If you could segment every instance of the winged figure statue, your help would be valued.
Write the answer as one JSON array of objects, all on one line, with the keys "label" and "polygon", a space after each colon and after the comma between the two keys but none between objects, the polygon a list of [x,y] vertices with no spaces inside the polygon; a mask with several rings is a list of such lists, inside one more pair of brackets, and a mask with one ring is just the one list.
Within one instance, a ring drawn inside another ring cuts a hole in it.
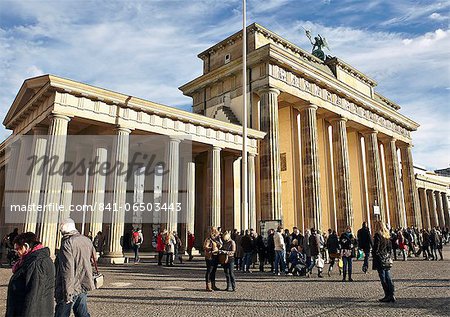
[{"label": "winged figure statue", "polygon": [[305,31],[305,33],[308,38],[310,42],[313,46],[312,51],[312,55],[313,55],[324,61],[325,61],[326,57],[325,53],[324,53],[322,48],[324,47],[330,51],[332,51],[331,50],[325,37],[322,37],[319,33],[315,38],[314,36],[314,41],[313,43],[311,32],[310,30],[303,28]]}]

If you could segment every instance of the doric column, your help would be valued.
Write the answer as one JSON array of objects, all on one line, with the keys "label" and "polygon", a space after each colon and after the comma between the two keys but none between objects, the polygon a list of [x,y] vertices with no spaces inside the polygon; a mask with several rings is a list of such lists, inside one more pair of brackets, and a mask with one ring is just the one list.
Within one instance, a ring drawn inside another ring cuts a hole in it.
[{"label": "doric column", "polygon": [[442,201],[442,197],[439,191],[434,191],[435,198],[436,202],[436,208],[438,219],[440,229],[441,228],[445,226],[445,222],[443,208]]},{"label": "doric column", "polygon": [[21,140],[15,140],[14,142],[8,145],[7,150],[9,152],[9,156],[7,159],[5,169],[5,176],[4,199],[4,208],[5,212],[4,216],[5,224],[17,223],[17,214],[12,211],[11,207],[16,204],[15,198],[16,192],[17,177],[18,171],[18,163],[20,154],[21,144]]},{"label": "doric column", "polygon": [[336,211],[337,223],[337,228],[338,232],[344,232],[347,225],[353,227],[353,211],[351,191],[350,173],[347,134],[346,125],[347,119],[342,117],[334,119],[330,120],[332,127],[332,136],[333,154],[335,181],[335,192],[337,212]]},{"label": "doric column", "polygon": [[[65,219],[70,218],[70,206],[72,202],[72,195],[73,187],[71,182],[63,182],[62,186],[61,197],[61,209],[59,212],[59,216],[58,223],[60,223]],[[56,235],[57,235],[56,245],[56,249],[60,249],[61,237],[59,230],[58,231]]]},{"label": "doric column", "polygon": [[261,210],[265,219],[282,220],[281,197],[281,182],[279,140],[278,101],[279,90],[272,88],[268,88],[258,91],[260,97],[261,121],[260,130],[267,133],[260,144],[260,182],[261,204]]},{"label": "doric column", "polygon": [[417,190],[413,166],[413,162],[411,149],[412,145],[408,144],[401,147],[400,148],[402,167],[403,190],[405,201],[407,224],[409,226],[413,225],[417,228],[421,228],[422,226],[420,213],[420,209]]},{"label": "doric column", "polygon": [[124,127],[118,127],[116,130],[116,135],[114,139],[111,162],[113,170],[111,174],[111,214],[111,225],[109,233],[108,247],[103,259],[108,262],[114,264],[119,264],[124,263],[124,260],[121,243],[121,239],[124,233],[125,209],[127,183],[129,144],[129,137],[131,130]]},{"label": "doric column", "polygon": [[249,152],[248,161],[248,200],[249,206],[248,210],[249,214],[249,228],[257,230],[256,217],[256,196],[255,163],[255,154]]},{"label": "doric column", "polygon": [[[57,207],[59,206],[60,202],[62,186],[63,175],[59,172],[47,169],[44,187],[44,199],[42,219],[39,235],[41,241],[43,245],[49,247],[51,255],[54,255],[56,244],[59,212]],[[51,121],[48,134],[49,134],[49,140],[47,146],[47,155],[49,160],[56,163],[56,169],[64,162],[65,158],[66,143],[67,137],[68,124],[70,120],[68,116],[57,114],[53,114],[51,117]],[[52,162],[48,165],[51,166]]]},{"label": "doric column", "polygon": [[391,137],[387,142],[384,143],[385,155],[385,159],[387,167],[387,183],[388,195],[390,214],[390,219],[391,227],[397,228],[403,226],[405,222],[404,215],[404,211],[405,207],[404,202],[402,198],[401,191],[401,183],[399,163],[397,154],[396,139]]},{"label": "doric column", "polygon": [[450,227],[450,218],[449,207],[448,202],[447,195],[445,192],[441,192],[443,207],[444,218],[445,222],[445,226],[446,228]]},{"label": "doric column", "polygon": [[166,214],[164,218],[165,219],[166,229],[171,232],[177,231],[178,219],[177,205],[178,201],[178,197],[179,161],[179,148],[181,140],[176,138],[170,137],[166,147],[165,156],[165,161],[166,167],[163,187],[166,198],[164,202],[167,202],[167,210],[161,211]]},{"label": "doric column", "polygon": [[42,186],[43,173],[39,171],[41,167],[41,164],[37,164],[37,160],[42,159],[45,155],[47,143],[47,139],[46,135],[49,129],[45,127],[33,127],[33,142],[32,146],[33,152],[33,161],[30,161],[29,166],[32,167],[29,181],[27,203],[28,208],[25,223],[24,232],[36,232],[38,220],[38,212],[37,207],[39,204],[40,195]]},{"label": "doric column", "polygon": [[209,185],[210,213],[210,226],[219,227],[221,226],[221,170],[221,148],[213,145],[213,148],[209,150],[208,166],[209,172]]},{"label": "doric column", "polygon": [[369,212],[371,216],[371,220],[372,226],[377,219],[377,217],[374,213],[374,205],[378,205],[380,209],[380,221],[386,221],[384,206],[384,199],[382,187],[382,183],[381,164],[380,160],[377,133],[378,133],[375,129],[364,133],[366,153],[367,171],[368,181],[367,183],[368,187],[369,207]]},{"label": "doric column", "polygon": [[311,104],[301,110],[300,114],[301,122],[301,140],[303,168],[303,197],[305,216],[305,224],[307,228],[312,228],[321,229],[321,207],[320,184],[319,169],[318,144],[317,120],[316,111],[318,107]]},{"label": "doric column", "polygon": [[431,227],[435,227],[439,226],[438,220],[438,216],[437,214],[435,197],[432,190],[426,190],[428,203],[430,216],[430,223]]},{"label": "doric column", "polygon": [[186,181],[186,188],[187,192],[186,197],[186,232],[189,231],[194,234],[195,228],[195,162],[187,162]]},{"label": "doric column", "polygon": [[430,215],[428,201],[426,192],[425,188],[418,188],[419,198],[421,205],[422,220],[423,228],[426,229],[430,229],[431,225]]},{"label": "doric column", "polygon": [[94,236],[100,231],[102,231],[103,219],[103,211],[101,205],[105,205],[106,177],[105,172],[101,170],[106,166],[107,162],[107,147],[99,144],[99,142],[94,144],[93,153],[93,162],[95,162],[94,169],[93,171],[89,171],[91,175],[91,195],[89,204],[92,209],[90,222],[89,226],[90,230]]}]

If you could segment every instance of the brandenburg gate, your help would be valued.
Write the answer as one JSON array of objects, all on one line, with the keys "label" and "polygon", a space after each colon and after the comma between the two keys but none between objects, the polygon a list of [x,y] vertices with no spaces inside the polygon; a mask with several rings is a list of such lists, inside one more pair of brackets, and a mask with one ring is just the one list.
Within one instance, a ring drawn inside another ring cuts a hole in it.
[{"label": "brandenburg gate", "polygon": [[[399,112],[401,107],[375,91],[375,81],[336,57],[318,58],[259,25],[254,23],[247,28],[248,102],[248,173],[249,182],[248,209],[242,211],[240,191],[242,136],[242,32],[238,32],[198,55],[203,61],[203,74],[179,89],[193,100],[192,113],[52,75],[26,79],[3,122],[13,132],[0,146],[0,199],[2,203],[0,225],[3,235],[13,228],[36,232],[43,243],[53,251],[59,246],[58,222],[69,216],[75,218],[80,231],[91,232],[103,231],[107,238],[106,262],[123,263],[123,250],[132,227],[141,227],[145,236],[143,249],[153,250],[152,237],[161,227],[180,232],[183,240],[187,231],[195,232],[199,245],[208,226],[221,226],[224,230],[256,228],[262,220],[280,220],[286,228],[297,226],[303,230],[311,228],[343,230],[348,225],[356,229],[366,220],[371,225],[377,217],[393,227],[422,226],[420,202],[413,169],[411,132],[420,126]],[[46,168],[42,174],[34,164],[24,174],[24,167],[32,156],[56,157],[62,161],[94,161],[100,165],[121,163],[128,170],[125,174],[116,169],[109,173],[93,173],[90,168],[78,173],[51,173]],[[38,210],[34,207],[16,211],[12,220],[7,217],[16,203],[27,206],[60,205],[60,210]],[[163,163],[153,168],[150,176],[144,173],[146,156]],[[180,208],[163,212],[150,209],[158,203],[166,203]],[[80,205],[93,207],[80,218],[69,206]],[[98,207],[111,202],[116,207],[106,213]],[[133,208],[144,204],[143,211]],[[449,217],[442,216],[443,225]]]}]

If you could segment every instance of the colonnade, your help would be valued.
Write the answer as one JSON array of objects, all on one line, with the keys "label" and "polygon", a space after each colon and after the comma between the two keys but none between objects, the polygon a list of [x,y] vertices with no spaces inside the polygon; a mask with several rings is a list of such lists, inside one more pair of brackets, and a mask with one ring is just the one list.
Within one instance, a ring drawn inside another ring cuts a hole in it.
[{"label": "colonnade", "polygon": [[418,191],[423,227],[429,229],[435,227],[441,228],[450,226],[450,217],[448,201],[447,197],[447,193],[442,191],[420,187],[419,186]]},{"label": "colonnade", "polygon": [[[351,186],[349,149],[347,134],[349,119],[337,114],[328,112],[325,117],[331,128],[331,141],[333,181],[336,229],[341,232],[348,226],[360,226],[354,222],[355,211],[363,213],[363,219],[371,223],[378,219],[390,224],[391,227],[415,226],[421,228],[422,224],[417,188],[415,182],[411,149],[411,145],[398,141],[393,137],[379,133],[375,128],[361,127],[358,133],[364,140],[361,150],[364,158],[364,167],[365,188],[361,189],[360,195],[365,197],[366,210],[354,210]],[[292,105],[300,114],[300,157],[296,157],[300,162],[301,173],[302,199],[301,208],[303,212],[304,228],[318,228],[322,230],[329,229],[322,227],[322,204],[326,198],[320,190],[321,182],[328,182],[321,173],[320,163],[318,129],[317,125],[319,106],[302,100],[298,105]],[[262,214],[266,213],[272,219],[283,219],[280,200],[281,196],[280,173],[279,128],[277,122],[272,122],[278,118],[278,99],[280,92],[272,87],[255,91],[260,96],[261,130],[268,134],[261,142],[261,204]],[[374,207],[379,211],[379,215],[374,213]],[[321,111],[322,118],[325,110]],[[380,151],[381,146],[384,151]],[[398,150],[400,154],[399,162]]]},{"label": "colonnade", "polygon": [[[127,201],[127,174],[118,168],[113,168],[111,174],[93,173],[89,176],[89,194],[87,203],[92,209],[87,220],[89,230],[94,234],[103,229],[103,223],[110,223],[104,259],[112,263],[123,263],[122,245],[125,227],[125,205]],[[70,216],[68,205],[73,204],[72,193],[73,184],[69,181],[63,181],[64,175],[60,173],[39,173],[39,165],[34,163],[27,189],[27,205],[38,206],[41,201],[43,206],[63,206],[62,210],[54,210],[50,208],[40,213],[34,209],[29,210],[25,216],[24,230],[36,232],[43,244],[49,247],[52,252],[59,247],[59,238],[58,223],[64,218]],[[195,172],[196,166],[194,158],[188,162],[180,161],[180,145],[183,141],[180,137],[167,136],[164,155],[165,169],[163,179],[163,202],[175,207],[164,212],[161,219],[161,225],[171,231],[177,231],[179,221],[186,222],[185,228],[193,233],[195,229],[194,223],[196,206],[195,185]],[[70,117],[54,113],[50,118],[50,126],[46,128],[40,127],[33,130],[33,143],[30,150],[38,157],[58,157],[58,163],[64,162],[66,155],[66,147]],[[208,226],[221,226],[222,173],[221,169],[222,155],[225,148],[217,146],[209,146],[208,155],[208,177],[207,182],[208,192],[206,196],[209,202],[207,210]],[[132,129],[118,125],[114,130],[113,144],[110,148],[103,143],[94,141],[90,152],[97,165],[108,162],[113,166],[118,165],[128,166],[130,146],[130,136]],[[248,153],[249,204],[248,213],[240,224],[248,226],[256,226],[255,154]],[[186,195],[183,202],[183,211],[177,211],[176,207],[180,200],[180,187],[186,188]],[[100,206],[109,203],[111,207],[110,212],[102,211]],[[185,173],[184,184],[181,184],[180,167]],[[183,219],[177,219],[181,213],[185,214]],[[209,145],[202,145],[207,149]]]}]

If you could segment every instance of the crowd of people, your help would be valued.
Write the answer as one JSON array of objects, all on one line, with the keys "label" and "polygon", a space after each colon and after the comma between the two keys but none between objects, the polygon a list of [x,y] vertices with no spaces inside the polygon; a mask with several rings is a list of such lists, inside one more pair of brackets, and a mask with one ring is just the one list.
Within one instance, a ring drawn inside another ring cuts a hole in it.
[{"label": "crowd of people", "polygon": [[[340,234],[330,228],[326,234],[312,228],[303,233],[295,226],[291,232],[279,226],[276,230],[271,229],[264,235],[259,235],[252,229],[241,232],[237,230],[224,232],[219,228],[211,227],[203,244],[203,248],[206,264],[205,282],[207,292],[217,291],[216,278],[217,269],[221,264],[226,278],[226,291],[236,291],[236,282],[235,271],[250,273],[256,268],[262,273],[267,269],[276,276],[283,274],[310,277],[316,267],[318,278],[322,278],[326,263],[328,266],[327,275],[330,276],[337,263],[344,282],[353,282],[353,260],[358,259],[363,261],[362,270],[366,274],[369,270],[369,259],[372,254],[372,269],[377,271],[385,295],[380,302],[395,302],[394,287],[391,272],[393,262],[401,257],[405,261],[410,257],[421,257],[425,260],[443,260],[442,246],[450,242],[449,230],[437,228],[419,230],[413,227],[388,230],[383,222],[376,221],[372,235],[365,221],[354,236],[350,225]],[[54,262],[50,256],[50,250],[39,242],[36,235],[31,232],[19,233],[17,229],[3,238],[2,242],[9,250],[8,254],[14,253],[10,260],[13,274],[8,285],[7,306],[6,316],[70,316],[72,310],[76,316],[89,316],[87,304],[87,292],[95,288],[92,264],[96,264],[97,254],[103,254],[105,239],[101,231],[94,237],[86,237],[78,232],[72,219],[67,219],[60,225],[61,243]],[[173,266],[176,259],[182,264],[185,251],[189,254],[189,261],[193,259],[192,251],[195,244],[195,235],[187,231],[186,248],[177,233],[161,229],[156,237],[157,264],[162,266],[164,255],[166,266]],[[144,240],[144,235],[138,227],[132,231],[130,242],[134,251],[134,263],[140,262],[139,250]]]},{"label": "crowd of people", "polygon": [[310,277],[316,267],[318,278],[324,278],[323,271],[327,263],[329,277],[337,262],[343,281],[353,282],[353,259],[363,260],[362,271],[368,274],[370,257],[372,254],[373,264],[372,269],[377,270],[385,295],[380,301],[385,302],[395,302],[394,288],[390,271],[393,262],[402,254],[405,261],[408,257],[418,257],[422,255],[425,260],[432,260],[443,259],[442,250],[443,245],[450,242],[449,232],[448,228],[443,229],[419,230],[413,227],[393,229],[388,230],[385,224],[378,221],[374,223],[374,234],[372,235],[365,221],[355,236],[350,225],[340,235],[334,230],[329,229],[327,234],[313,228],[306,230],[303,235],[298,228],[294,227],[292,232],[279,226],[276,230],[270,229],[265,236],[259,235],[252,229],[240,232],[236,230],[222,233],[220,228],[211,228],[203,245],[207,267],[205,278],[207,291],[217,290],[215,279],[217,269],[220,264],[224,268],[227,284],[226,291],[234,291],[236,287],[235,277],[232,268],[243,273],[250,273],[257,267],[260,272],[264,272],[267,266],[271,274],[278,275],[293,275]]}]

